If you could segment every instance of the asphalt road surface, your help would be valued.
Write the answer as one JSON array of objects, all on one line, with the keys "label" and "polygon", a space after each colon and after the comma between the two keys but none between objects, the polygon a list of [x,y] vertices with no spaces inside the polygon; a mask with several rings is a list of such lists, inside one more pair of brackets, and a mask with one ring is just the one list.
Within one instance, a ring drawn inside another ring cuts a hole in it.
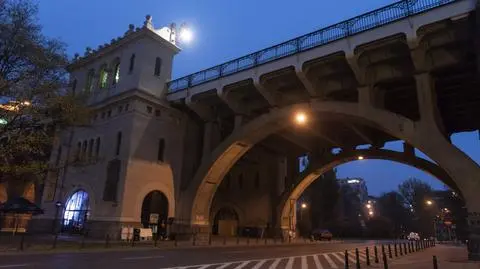
[{"label": "asphalt road surface", "polygon": [[[170,269],[176,268],[189,269],[294,269],[319,268],[323,269],[336,268],[344,268],[344,251],[349,250],[350,266],[354,268],[355,256],[355,248],[359,248],[360,263],[365,263],[365,246],[373,246],[374,242],[363,242],[361,243],[324,243],[300,245],[256,246],[201,248],[164,250],[154,249],[150,250],[112,251],[84,253],[57,253],[39,254],[27,253],[12,255],[0,255],[0,269],[10,268],[21,269],[51,269],[55,268],[68,269]],[[373,251],[370,251],[370,257],[373,257]]]}]

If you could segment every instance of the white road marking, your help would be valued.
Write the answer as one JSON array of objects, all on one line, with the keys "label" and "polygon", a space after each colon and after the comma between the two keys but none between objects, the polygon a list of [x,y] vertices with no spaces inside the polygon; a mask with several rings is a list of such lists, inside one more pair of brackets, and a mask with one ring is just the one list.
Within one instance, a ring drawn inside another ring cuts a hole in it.
[{"label": "white road marking", "polygon": [[270,265],[269,269],[276,269],[276,268],[282,259],[275,259],[275,261]]},{"label": "white road marking", "polygon": [[152,259],[156,259],[165,258],[162,256],[139,256],[137,257],[126,257],[121,259],[126,260],[135,260]]},{"label": "white road marking", "polygon": [[233,263],[226,263],[216,268],[217,269],[223,269],[232,264]]},{"label": "white road marking", "polygon": [[324,256],[325,258],[329,264],[331,268],[337,269],[338,268],[337,266],[329,256],[328,254],[323,254],[323,258]]},{"label": "white road marking", "polygon": [[13,264],[11,265],[0,265],[0,268],[12,268],[25,267],[31,265],[29,264]]},{"label": "white road marking", "polygon": [[208,265],[204,265],[196,269],[205,269],[209,267],[211,265],[206,264]]},{"label": "white road marking", "polygon": [[[261,261],[254,266],[254,267],[251,268],[254,269],[258,269],[268,260],[263,260]],[[221,268],[216,268],[219,269]]]},{"label": "white road marking", "polygon": [[293,267],[294,258],[290,257],[292,258],[289,258],[287,263],[285,269],[292,269]]},{"label": "white road marking", "polygon": [[317,255],[313,255],[313,257],[316,269],[323,269],[323,268],[319,260]]},{"label": "white road marking", "polygon": [[242,263],[236,267],[234,268],[236,269],[240,269],[246,266],[250,261],[246,261]]},{"label": "white road marking", "polygon": [[343,260],[342,257],[337,253],[332,253],[332,254],[341,264],[345,264],[344,258]]},{"label": "white road marking", "polygon": [[302,256],[301,259],[301,267],[302,269],[306,269],[308,268],[307,261],[307,256]]}]

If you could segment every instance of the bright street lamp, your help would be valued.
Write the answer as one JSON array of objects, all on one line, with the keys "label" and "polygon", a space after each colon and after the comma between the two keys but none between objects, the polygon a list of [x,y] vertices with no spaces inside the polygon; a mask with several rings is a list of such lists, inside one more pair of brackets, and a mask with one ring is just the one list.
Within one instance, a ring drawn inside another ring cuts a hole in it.
[{"label": "bright street lamp", "polygon": [[181,28],[180,29],[179,37],[182,42],[186,43],[190,43],[193,39],[193,33],[191,29],[187,28],[185,24],[182,24]]},{"label": "bright street lamp", "polygon": [[371,204],[367,204],[366,207],[369,209],[372,207]]},{"label": "bright street lamp", "polygon": [[307,120],[307,117],[305,113],[303,112],[297,112],[295,116],[295,120],[297,124],[305,124]]},{"label": "bright street lamp", "polygon": [[433,204],[433,201],[429,200],[428,201],[427,199],[426,204],[429,206]]},{"label": "bright street lamp", "polygon": [[307,208],[307,204],[306,203],[302,203],[301,206],[302,210],[303,209]]},{"label": "bright street lamp", "polygon": [[368,213],[371,217],[372,215],[373,217],[374,213],[373,211],[369,211]]},{"label": "bright street lamp", "polygon": [[362,156],[358,156],[357,159],[359,160],[363,160],[365,158]]}]

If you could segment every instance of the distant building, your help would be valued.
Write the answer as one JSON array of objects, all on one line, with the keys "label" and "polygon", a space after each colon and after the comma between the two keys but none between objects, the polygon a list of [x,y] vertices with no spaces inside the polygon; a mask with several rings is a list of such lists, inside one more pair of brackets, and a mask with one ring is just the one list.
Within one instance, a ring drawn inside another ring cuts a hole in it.
[{"label": "distant building", "polygon": [[340,187],[345,186],[347,186],[352,189],[352,191],[356,193],[359,199],[362,204],[365,203],[368,199],[368,190],[364,179],[360,178],[347,178],[345,179],[338,179],[338,184],[339,182]]}]

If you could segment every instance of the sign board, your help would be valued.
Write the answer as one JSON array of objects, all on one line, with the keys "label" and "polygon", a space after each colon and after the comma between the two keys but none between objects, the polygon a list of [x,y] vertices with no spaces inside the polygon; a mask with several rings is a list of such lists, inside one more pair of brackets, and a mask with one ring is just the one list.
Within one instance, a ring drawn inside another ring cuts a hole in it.
[{"label": "sign board", "polygon": [[133,238],[133,228],[131,227],[125,227],[121,229],[121,240],[132,240]]},{"label": "sign board", "polygon": [[157,213],[151,213],[149,217],[149,222],[150,224],[154,224],[158,223],[159,218],[159,214]]},{"label": "sign board", "polygon": [[143,238],[145,239],[143,240],[147,240],[152,239],[153,233],[152,235],[152,230],[148,228],[141,228],[140,231],[140,237]]}]

